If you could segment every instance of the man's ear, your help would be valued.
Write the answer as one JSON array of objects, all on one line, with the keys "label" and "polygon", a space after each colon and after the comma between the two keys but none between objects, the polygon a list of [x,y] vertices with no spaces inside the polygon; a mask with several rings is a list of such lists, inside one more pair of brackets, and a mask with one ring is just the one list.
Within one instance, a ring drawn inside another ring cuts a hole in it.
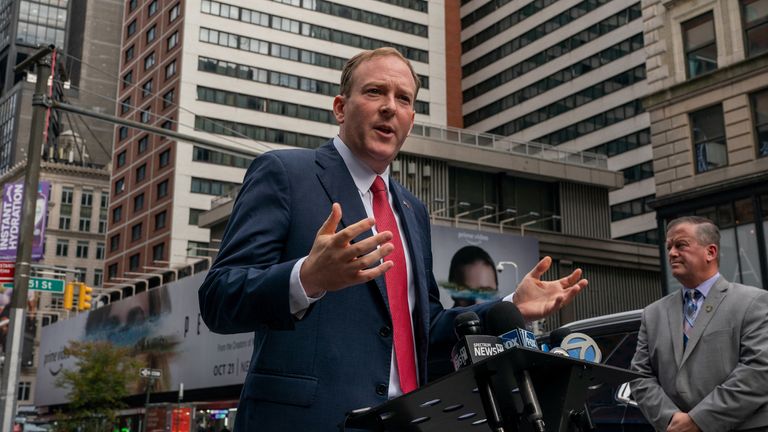
[{"label": "man's ear", "polygon": [[333,104],[333,112],[338,124],[343,124],[345,116],[344,114],[345,106],[346,101],[344,95],[338,95],[334,97]]},{"label": "man's ear", "polygon": [[716,260],[718,253],[717,255],[718,250],[717,246],[713,244],[711,244],[707,246],[707,254],[708,262],[712,260]]}]

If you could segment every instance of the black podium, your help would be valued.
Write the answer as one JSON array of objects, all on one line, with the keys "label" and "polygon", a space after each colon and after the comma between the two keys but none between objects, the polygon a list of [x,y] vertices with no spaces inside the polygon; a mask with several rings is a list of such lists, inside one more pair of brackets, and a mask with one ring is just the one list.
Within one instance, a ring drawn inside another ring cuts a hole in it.
[{"label": "black podium", "polygon": [[[513,348],[437,380],[411,393],[389,401],[377,407],[359,409],[349,414],[344,427],[374,431],[387,431],[408,432],[412,431],[437,432],[488,431],[489,427],[485,409],[478,388],[490,388],[505,432],[516,431],[533,431],[532,427],[523,414],[523,400],[519,391],[518,379],[523,371],[528,371],[539,402],[547,432],[565,432],[574,430],[571,420],[572,414],[583,410],[589,388],[604,385],[616,385],[644,376],[624,369],[524,348]],[[488,386],[478,386],[479,382]]]}]

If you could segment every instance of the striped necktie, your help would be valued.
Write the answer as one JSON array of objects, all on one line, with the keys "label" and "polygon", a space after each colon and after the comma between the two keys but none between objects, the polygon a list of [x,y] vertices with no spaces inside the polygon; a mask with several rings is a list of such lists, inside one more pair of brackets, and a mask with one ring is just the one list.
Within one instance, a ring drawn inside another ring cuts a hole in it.
[{"label": "striped necktie", "polygon": [[687,346],[687,342],[693,330],[694,325],[694,321],[698,307],[697,302],[702,296],[701,292],[696,289],[686,289],[684,293],[684,347]]}]

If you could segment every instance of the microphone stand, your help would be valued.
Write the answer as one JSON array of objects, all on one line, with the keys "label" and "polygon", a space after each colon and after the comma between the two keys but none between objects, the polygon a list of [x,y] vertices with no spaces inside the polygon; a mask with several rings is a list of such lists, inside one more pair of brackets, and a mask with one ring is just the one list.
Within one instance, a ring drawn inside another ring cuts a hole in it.
[{"label": "microphone stand", "polygon": [[543,416],[539,402],[528,370],[524,370],[517,375],[518,384],[523,401],[523,411],[526,418],[536,432],[546,432],[545,424],[543,420]]},{"label": "microphone stand", "polygon": [[503,421],[496,403],[492,386],[489,378],[486,373],[479,373],[475,372],[475,377],[479,394],[484,408],[488,425],[493,432],[504,432]]}]

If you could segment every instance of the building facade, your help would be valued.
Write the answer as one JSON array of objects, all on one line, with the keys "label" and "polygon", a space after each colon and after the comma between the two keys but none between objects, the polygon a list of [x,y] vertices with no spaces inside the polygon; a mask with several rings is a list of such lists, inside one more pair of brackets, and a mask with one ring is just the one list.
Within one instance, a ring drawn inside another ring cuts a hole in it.
[{"label": "building facade", "polygon": [[643,21],[640,0],[553,1],[549,0],[519,1],[470,0],[461,2],[459,30],[462,38],[459,45],[463,124],[458,126],[524,141],[540,142],[575,151],[588,151],[608,156],[608,168],[623,173],[624,187],[610,192],[611,238],[655,244],[657,240],[655,215],[647,204],[655,195],[648,117],[640,101],[647,93],[645,66],[646,56],[643,47]]},{"label": "building facade", "polygon": [[[712,1],[643,0],[643,11],[648,57],[648,85],[651,93],[643,102],[650,114],[657,197],[653,204],[657,211],[661,236],[666,222],[680,215],[696,214],[711,218],[721,229],[721,272],[728,280],[763,287],[768,283],[768,261],[766,251],[768,243],[768,101],[768,0]],[[671,290],[678,286],[668,275],[666,289]]]}]

